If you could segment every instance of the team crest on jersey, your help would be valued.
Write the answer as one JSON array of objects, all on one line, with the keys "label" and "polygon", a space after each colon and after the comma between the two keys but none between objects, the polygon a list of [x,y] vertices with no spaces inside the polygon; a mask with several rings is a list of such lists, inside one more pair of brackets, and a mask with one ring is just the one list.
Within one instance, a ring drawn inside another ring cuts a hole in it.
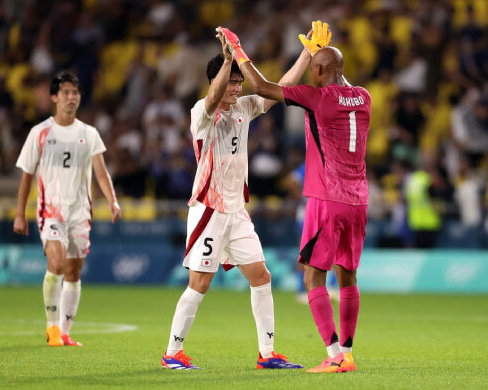
[{"label": "team crest on jersey", "polygon": [[80,144],[85,144],[86,142],[84,138],[80,138],[76,141]]},{"label": "team crest on jersey", "polygon": [[56,230],[52,230],[51,232],[51,236],[56,237],[58,237],[59,236],[59,232]]},{"label": "team crest on jersey", "polygon": [[244,121],[242,116],[239,116],[237,120],[239,124],[242,124]]},{"label": "team crest on jersey", "polygon": [[202,262],[202,266],[205,266],[210,267],[212,264],[212,260],[210,259],[203,259]]}]

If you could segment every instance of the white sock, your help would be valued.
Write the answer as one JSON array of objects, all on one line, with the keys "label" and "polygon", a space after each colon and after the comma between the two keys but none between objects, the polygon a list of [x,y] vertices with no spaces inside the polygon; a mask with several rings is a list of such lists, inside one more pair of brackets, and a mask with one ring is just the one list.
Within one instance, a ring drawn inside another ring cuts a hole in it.
[{"label": "white sock", "polygon": [[345,354],[348,353],[352,352],[352,347],[346,347],[340,346],[340,351]]},{"label": "white sock", "polygon": [[76,282],[70,282],[64,281],[61,293],[60,306],[60,326],[62,335],[69,334],[72,325],[77,312],[79,302],[81,293],[81,281],[79,280]]},{"label": "white sock", "polygon": [[341,351],[339,342],[335,342],[326,347],[329,359],[330,358],[335,358]]},{"label": "white sock", "polygon": [[168,346],[166,351],[167,355],[172,356],[183,349],[183,342],[194,320],[199,304],[203,301],[204,295],[188,287],[187,287],[177,304],[172,324],[170,337]]},{"label": "white sock", "polygon": [[250,286],[251,292],[251,304],[257,330],[258,338],[259,350],[263,358],[267,358],[271,357],[274,350],[274,307],[271,289],[271,282],[264,285],[255,287]]},{"label": "white sock", "polygon": [[59,312],[61,289],[61,284],[63,275],[58,275],[54,274],[47,270],[44,277],[43,286],[43,293],[44,305],[47,321],[47,326],[50,327],[54,325],[59,325]]}]

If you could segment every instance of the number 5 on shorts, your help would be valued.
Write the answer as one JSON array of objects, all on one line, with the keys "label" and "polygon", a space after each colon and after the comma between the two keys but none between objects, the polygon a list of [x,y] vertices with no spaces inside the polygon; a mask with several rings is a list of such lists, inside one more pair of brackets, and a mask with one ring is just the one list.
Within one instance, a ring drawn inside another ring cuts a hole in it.
[{"label": "number 5 on shorts", "polygon": [[213,239],[208,237],[204,239],[204,246],[209,249],[208,250],[204,252],[203,251],[203,256],[209,256],[212,252],[213,250],[211,244],[209,243],[213,241]]}]

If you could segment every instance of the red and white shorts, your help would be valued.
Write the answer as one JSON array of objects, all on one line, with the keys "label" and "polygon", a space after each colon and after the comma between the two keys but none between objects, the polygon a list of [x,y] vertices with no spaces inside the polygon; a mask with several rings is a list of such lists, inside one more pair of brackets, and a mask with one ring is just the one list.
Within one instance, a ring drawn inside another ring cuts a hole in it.
[{"label": "red and white shorts", "polygon": [[45,213],[43,218],[39,218],[38,223],[41,238],[44,249],[48,240],[59,241],[67,248],[67,258],[85,258],[89,251],[90,242],[89,235],[91,228],[91,220],[87,217],[91,214],[84,208],[82,209],[74,204],[72,205],[63,205],[59,206],[48,217],[48,213]]},{"label": "red and white shorts", "polygon": [[333,263],[338,264],[348,270],[356,270],[359,266],[364,240],[367,221],[367,205],[354,206],[332,201],[321,200],[309,197],[306,208],[304,224],[300,248],[299,262],[310,265],[322,270],[330,270]]},{"label": "red and white shorts", "polygon": [[199,203],[189,209],[187,224],[187,247],[184,259],[183,266],[195,271],[214,273],[218,271],[219,264],[222,264],[226,271],[236,265],[245,265],[265,260],[261,244],[255,231],[254,226],[246,210],[243,209],[235,213],[222,213]]}]

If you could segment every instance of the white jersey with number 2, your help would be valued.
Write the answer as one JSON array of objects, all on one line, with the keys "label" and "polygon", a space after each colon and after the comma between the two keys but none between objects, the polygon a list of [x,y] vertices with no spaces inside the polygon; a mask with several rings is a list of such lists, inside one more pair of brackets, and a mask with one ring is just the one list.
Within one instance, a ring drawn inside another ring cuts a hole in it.
[{"label": "white jersey with number 2", "polygon": [[16,164],[20,168],[25,172],[33,175],[37,172],[38,198],[38,218],[42,219],[49,218],[59,218],[62,206],[74,205],[87,211],[89,219],[91,207],[91,194],[92,160],[93,156],[106,150],[105,146],[96,129],[76,119],[70,126],[60,126],[51,117],[32,128],[26,140]]}]

